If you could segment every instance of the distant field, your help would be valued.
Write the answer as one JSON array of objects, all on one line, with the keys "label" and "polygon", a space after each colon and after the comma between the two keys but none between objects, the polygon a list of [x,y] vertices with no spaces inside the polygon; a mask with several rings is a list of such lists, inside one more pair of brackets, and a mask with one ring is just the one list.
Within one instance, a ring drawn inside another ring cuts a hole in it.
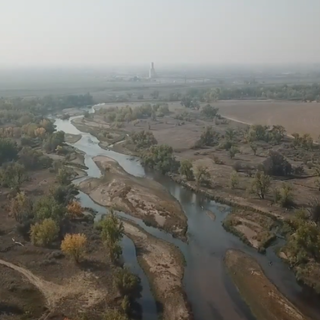
[{"label": "distant field", "polygon": [[283,101],[220,101],[214,104],[214,105],[218,107],[221,115],[241,121],[256,124],[272,125],[273,124],[280,124],[284,126],[289,134],[296,132],[301,133],[310,133],[316,140],[320,134],[320,103],[310,103]]}]

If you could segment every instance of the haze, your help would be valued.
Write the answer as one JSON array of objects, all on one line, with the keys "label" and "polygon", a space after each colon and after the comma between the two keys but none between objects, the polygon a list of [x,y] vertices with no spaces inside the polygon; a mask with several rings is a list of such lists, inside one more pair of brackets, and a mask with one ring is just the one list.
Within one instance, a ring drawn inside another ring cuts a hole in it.
[{"label": "haze", "polygon": [[57,0],[53,1],[33,0],[1,0],[0,21],[0,36],[1,42],[0,67],[43,66],[93,66],[119,64],[139,64],[155,61],[159,64],[185,63],[192,64],[253,64],[316,63],[320,61],[320,41],[318,41],[320,26],[320,0],[271,0],[267,1],[243,0],[97,0]]}]

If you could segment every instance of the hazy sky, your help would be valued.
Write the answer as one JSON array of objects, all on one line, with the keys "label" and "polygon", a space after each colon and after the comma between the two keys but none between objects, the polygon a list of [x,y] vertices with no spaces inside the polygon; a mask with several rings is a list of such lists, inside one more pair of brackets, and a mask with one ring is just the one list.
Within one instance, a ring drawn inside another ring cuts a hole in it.
[{"label": "hazy sky", "polygon": [[0,66],[71,65],[99,65],[148,63],[154,60],[157,64],[174,63],[220,64],[237,63],[307,63],[320,62],[320,0],[51,0],[0,0]]}]

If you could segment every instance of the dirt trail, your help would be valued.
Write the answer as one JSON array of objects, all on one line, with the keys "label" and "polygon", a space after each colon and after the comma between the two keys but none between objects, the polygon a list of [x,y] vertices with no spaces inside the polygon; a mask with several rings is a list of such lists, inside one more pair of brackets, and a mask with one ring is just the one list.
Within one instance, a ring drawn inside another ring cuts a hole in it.
[{"label": "dirt trail", "polygon": [[82,302],[78,309],[88,308],[102,300],[107,296],[107,288],[102,289],[97,286],[97,278],[89,272],[81,272],[77,274],[64,285],[59,285],[42,279],[35,275],[30,271],[24,268],[0,259],[0,264],[12,269],[18,272],[27,278],[31,284],[33,284],[43,295],[49,309],[53,309],[62,299],[67,297],[71,299],[81,295],[81,299],[77,298],[78,302]]},{"label": "dirt trail", "polygon": [[4,260],[0,259],[0,264],[1,264],[18,272],[25,276],[29,281],[31,283],[43,294],[46,300],[49,307],[53,307],[55,304],[58,298],[61,297],[62,289],[62,287],[56,284],[48,282],[34,275],[33,273],[22,267],[20,267]]}]

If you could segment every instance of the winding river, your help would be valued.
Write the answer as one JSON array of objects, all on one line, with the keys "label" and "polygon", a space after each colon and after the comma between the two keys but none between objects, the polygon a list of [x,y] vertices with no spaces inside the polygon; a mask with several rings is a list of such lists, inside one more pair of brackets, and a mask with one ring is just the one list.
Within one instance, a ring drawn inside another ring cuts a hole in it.
[{"label": "winding river", "polygon": [[[102,173],[91,158],[99,155],[106,156],[116,160],[125,171],[136,176],[147,176],[160,182],[180,203],[188,219],[188,244],[184,243],[168,234],[155,228],[147,226],[141,221],[123,213],[124,216],[138,223],[141,227],[154,236],[165,240],[178,246],[184,255],[186,262],[184,281],[184,287],[193,311],[196,320],[205,320],[209,319],[220,320],[241,320],[245,319],[250,320],[255,319],[230,280],[224,268],[223,258],[227,249],[239,249],[254,257],[260,264],[266,275],[279,289],[283,294],[303,312],[314,319],[319,318],[319,310],[318,301],[305,289],[298,285],[293,274],[283,262],[278,258],[274,252],[279,243],[277,242],[267,250],[266,254],[262,255],[244,244],[236,237],[223,229],[222,222],[230,211],[229,207],[220,205],[184,188],[166,177],[153,173],[147,173],[137,159],[109,150],[102,149],[99,145],[99,140],[90,134],[79,131],[71,122],[76,116],[67,120],[55,119],[56,128],[66,133],[81,134],[81,139],[72,146],[85,153],[85,165],[89,168],[85,171],[89,177],[100,177]],[[137,262],[134,245],[129,238],[124,237],[122,245],[124,260],[131,270],[140,276],[143,289],[139,303],[142,307],[143,320],[157,320],[156,304],[151,292],[148,280]],[[100,214],[105,214],[107,209],[95,203],[85,194],[81,192],[78,197],[83,206],[92,208]],[[215,213],[216,219],[212,220],[206,213],[206,209]],[[76,183],[87,177],[74,181]],[[268,263],[272,261],[272,266]]]}]

